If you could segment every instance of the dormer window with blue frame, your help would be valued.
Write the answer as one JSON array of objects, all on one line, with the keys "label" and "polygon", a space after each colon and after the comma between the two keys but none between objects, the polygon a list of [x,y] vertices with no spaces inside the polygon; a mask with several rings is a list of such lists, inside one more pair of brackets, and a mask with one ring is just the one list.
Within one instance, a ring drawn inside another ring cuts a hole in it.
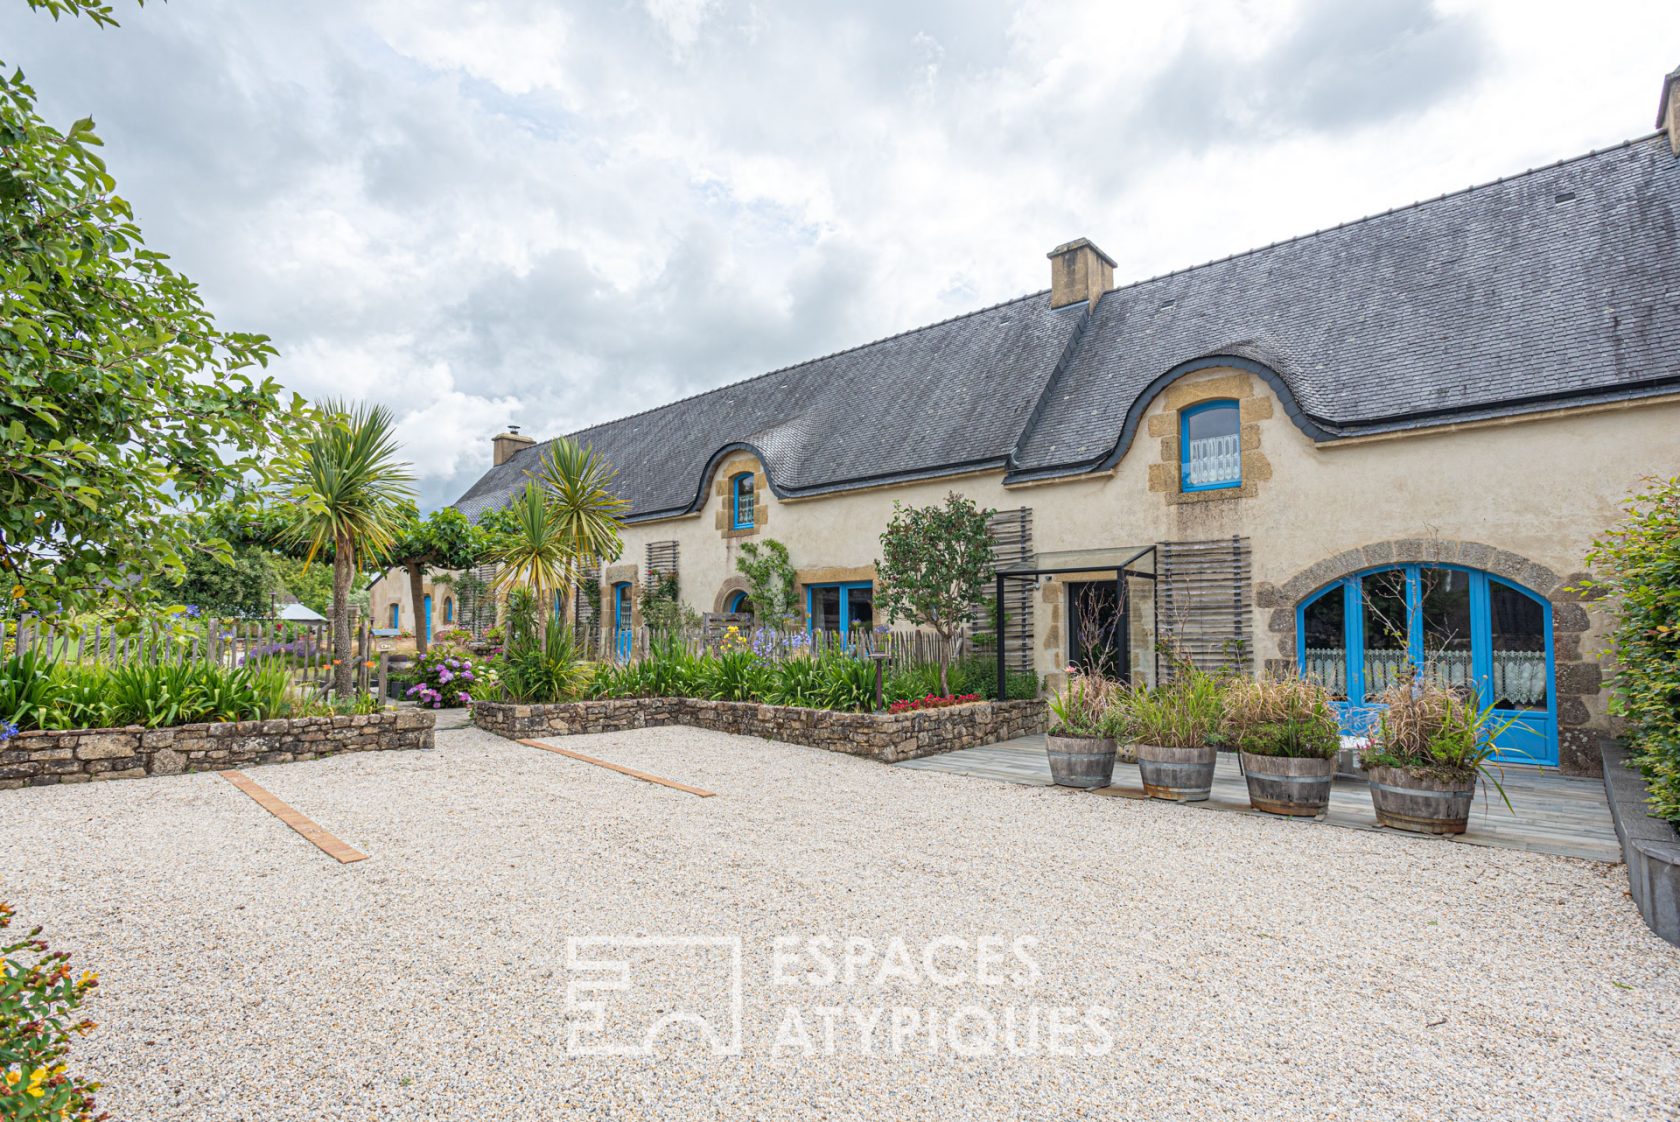
[{"label": "dormer window with blue frame", "polygon": [[1182,411],[1180,425],[1181,491],[1192,492],[1241,487],[1241,448],[1239,407],[1236,401],[1222,400],[1204,403]]},{"label": "dormer window with blue frame", "polygon": [[755,524],[755,486],[753,472],[743,472],[734,476],[731,483],[732,508],[731,527],[734,530],[752,529]]}]

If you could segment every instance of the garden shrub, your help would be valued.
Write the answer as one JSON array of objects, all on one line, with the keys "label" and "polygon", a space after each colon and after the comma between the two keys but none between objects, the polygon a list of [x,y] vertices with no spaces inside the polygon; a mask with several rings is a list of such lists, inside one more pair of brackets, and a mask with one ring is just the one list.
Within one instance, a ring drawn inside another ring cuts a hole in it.
[{"label": "garden shrub", "polygon": [[[38,926],[20,940],[0,935],[0,1118],[22,1122],[37,1119],[70,1122],[91,1122],[108,1116],[97,1113],[93,1095],[99,1085],[68,1073],[64,1060],[73,1039],[88,1034],[96,1025],[76,1013],[98,982],[90,971],[73,978],[68,953],[49,949]],[[12,925],[12,908],[0,901],[0,932]]]},{"label": "garden shrub", "polygon": [[293,692],[287,668],[259,663],[235,667],[196,661],[118,665],[55,663],[32,651],[0,660],[0,721],[24,731],[39,729],[55,730],[136,725],[155,728],[195,723],[254,720],[295,715],[305,707]]},{"label": "garden shrub", "polygon": [[540,636],[523,630],[507,648],[501,661],[499,691],[504,699],[521,703],[562,703],[584,696],[591,686],[593,671],[589,665],[580,661],[576,639],[571,629],[564,626],[549,626]]},{"label": "garden shrub", "polygon": [[450,647],[434,646],[415,663],[411,673],[414,679],[404,692],[423,706],[434,708],[456,708],[468,705],[473,701],[472,692],[478,689],[478,672],[472,659],[457,649]]},{"label": "garden shrub", "polygon": [[1581,589],[1605,596],[1613,614],[1610,641],[1614,656],[1612,712],[1624,718],[1635,761],[1648,779],[1651,807],[1658,816],[1680,823],[1680,477],[1653,481],[1627,504],[1623,520],[1596,541],[1586,559],[1597,575]]}]

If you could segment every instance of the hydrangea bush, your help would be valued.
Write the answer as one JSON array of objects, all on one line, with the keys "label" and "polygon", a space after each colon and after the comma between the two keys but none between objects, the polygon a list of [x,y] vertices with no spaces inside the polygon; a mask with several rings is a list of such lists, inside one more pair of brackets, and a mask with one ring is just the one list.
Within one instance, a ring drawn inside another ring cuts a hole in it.
[{"label": "hydrangea bush", "polygon": [[407,696],[422,705],[436,709],[464,707],[473,701],[472,691],[478,688],[479,672],[471,658],[456,650],[435,648],[420,658],[414,670],[416,681],[407,691]]}]

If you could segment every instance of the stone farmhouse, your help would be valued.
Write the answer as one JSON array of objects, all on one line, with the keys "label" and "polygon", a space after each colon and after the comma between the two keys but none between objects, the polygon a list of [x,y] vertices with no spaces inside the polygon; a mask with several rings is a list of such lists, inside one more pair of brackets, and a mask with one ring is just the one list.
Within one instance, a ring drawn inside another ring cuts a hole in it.
[{"label": "stone farmhouse", "polygon": [[[1664,79],[1656,133],[1501,180],[1118,288],[1112,259],[1084,238],[1050,251],[1049,289],[572,433],[611,461],[631,510],[623,555],[600,573],[600,627],[635,629],[654,574],[675,575],[684,601],[703,614],[752,611],[736,562],[742,543],[773,536],[791,550],[806,627],[841,632],[874,625],[873,564],[892,504],[927,505],[955,490],[994,510],[996,560],[1006,574],[1003,646],[1008,660],[1050,679],[1099,648],[1140,679],[1159,674],[1162,642],[1200,662],[1235,663],[1250,671],[1305,668],[1336,688],[1352,721],[1405,664],[1427,660],[1519,719],[1503,745],[1523,760],[1593,773],[1608,724],[1596,626],[1575,590],[1589,546],[1644,477],[1680,473],[1680,69]],[[543,455],[544,445],[512,431],[494,437],[494,465],[456,504],[471,516],[505,502]],[[413,626],[406,580],[375,585],[374,622]]]}]

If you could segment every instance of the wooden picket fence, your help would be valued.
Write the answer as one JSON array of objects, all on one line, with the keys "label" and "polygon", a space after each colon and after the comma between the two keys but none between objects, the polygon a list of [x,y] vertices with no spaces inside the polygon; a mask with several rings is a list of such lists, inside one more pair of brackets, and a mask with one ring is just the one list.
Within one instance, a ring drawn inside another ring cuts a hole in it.
[{"label": "wooden picket fence", "polygon": [[[332,657],[330,624],[325,621],[296,621],[264,618],[235,620],[179,619],[166,624],[149,623],[125,635],[109,624],[97,623],[75,628],[37,617],[7,623],[18,653],[39,650],[58,662],[112,666],[200,661],[234,668],[253,658],[283,659],[299,686],[324,693],[331,676]],[[357,619],[352,632],[358,690],[374,688],[366,663],[375,659],[368,620]]]}]

